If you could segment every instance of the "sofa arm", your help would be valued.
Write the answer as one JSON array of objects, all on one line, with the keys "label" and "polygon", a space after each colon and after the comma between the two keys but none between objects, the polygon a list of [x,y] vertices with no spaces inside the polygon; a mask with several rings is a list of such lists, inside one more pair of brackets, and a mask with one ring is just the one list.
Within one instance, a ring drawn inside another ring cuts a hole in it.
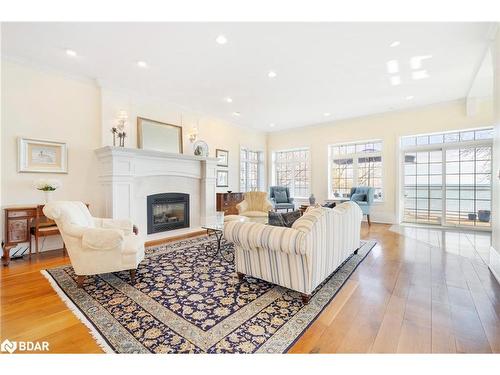
[{"label": "sofa arm", "polygon": [[248,211],[248,202],[244,200],[243,201],[237,204],[236,207],[238,211],[238,213],[242,213],[246,211]]},{"label": "sofa arm", "polygon": [[83,233],[82,239],[82,243],[83,247],[88,249],[95,250],[109,250],[118,248],[122,245],[124,238],[124,234],[123,230],[119,229],[90,228],[89,228],[87,228]]},{"label": "sofa arm", "polygon": [[264,249],[270,251],[278,251],[291,254],[298,254],[303,255],[307,253],[306,238],[305,234],[292,228],[274,226],[253,222],[243,222],[231,221],[224,224],[224,236],[226,240],[246,250],[253,250]]},{"label": "sofa arm", "polygon": [[94,221],[97,228],[108,229],[119,229],[123,231],[125,235],[129,235],[133,233],[133,222],[129,219],[119,219],[99,218],[94,218]]},{"label": "sofa arm", "polygon": [[293,202],[294,204],[294,198],[290,197],[288,199],[288,203],[292,204]]}]

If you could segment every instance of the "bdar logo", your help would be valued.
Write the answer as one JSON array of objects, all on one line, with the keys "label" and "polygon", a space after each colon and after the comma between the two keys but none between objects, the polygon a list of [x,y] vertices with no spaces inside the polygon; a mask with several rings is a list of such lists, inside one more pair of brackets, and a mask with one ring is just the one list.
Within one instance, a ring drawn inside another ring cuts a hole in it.
[{"label": "bdar logo", "polygon": [[16,349],[17,347],[17,343],[15,342],[11,342],[11,341],[7,339],[3,341],[0,346],[0,350],[3,352],[8,352],[12,354]]}]

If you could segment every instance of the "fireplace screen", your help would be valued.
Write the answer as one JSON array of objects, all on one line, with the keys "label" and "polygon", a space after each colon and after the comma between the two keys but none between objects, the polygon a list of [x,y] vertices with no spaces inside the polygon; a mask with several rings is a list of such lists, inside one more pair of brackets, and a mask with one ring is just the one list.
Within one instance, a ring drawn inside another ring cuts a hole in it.
[{"label": "fireplace screen", "polygon": [[147,200],[148,222],[148,234],[182,228],[189,227],[189,194],[173,193],[165,193],[148,196]]}]

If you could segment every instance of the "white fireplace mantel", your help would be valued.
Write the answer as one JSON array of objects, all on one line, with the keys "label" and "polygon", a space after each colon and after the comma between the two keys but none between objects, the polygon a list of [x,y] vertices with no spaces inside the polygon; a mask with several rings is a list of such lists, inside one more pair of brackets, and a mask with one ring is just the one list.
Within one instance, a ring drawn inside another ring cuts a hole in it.
[{"label": "white fireplace mantel", "polygon": [[[138,226],[141,233],[147,234],[146,200],[147,195],[170,192],[177,192],[190,194],[190,219],[191,227],[197,227],[213,220],[215,216],[216,170],[217,159],[147,150],[106,146],[95,150],[99,163],[99,177],[101,185],[104,191],[106,216],[114,218],[131,218]],[[161,234],[146,236],[150,239],[162,238]],[[176,234],[176,231],[164,232],[162,236]]]}]

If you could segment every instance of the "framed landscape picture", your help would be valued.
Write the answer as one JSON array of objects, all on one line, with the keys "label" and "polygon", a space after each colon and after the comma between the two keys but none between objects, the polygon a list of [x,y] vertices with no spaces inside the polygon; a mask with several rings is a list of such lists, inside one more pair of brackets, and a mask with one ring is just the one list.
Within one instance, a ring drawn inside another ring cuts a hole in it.
[{"label": "framed landscape picture", "polygon": [[67,173],[67,147],[66,143],[25,138],[18,138],[18,171],[21,172],[44,173]]},{"label": "framed landscape picture", "polygon": [[226,170],[217,170],[216,179],[216,186],[219,187],[228,187],[228,171]]},{"label": "framed landscape picture", "polygon": [[216,158],[218,159],[217,166],[226,167],[228,167],[228,150],[216,149]]}]

